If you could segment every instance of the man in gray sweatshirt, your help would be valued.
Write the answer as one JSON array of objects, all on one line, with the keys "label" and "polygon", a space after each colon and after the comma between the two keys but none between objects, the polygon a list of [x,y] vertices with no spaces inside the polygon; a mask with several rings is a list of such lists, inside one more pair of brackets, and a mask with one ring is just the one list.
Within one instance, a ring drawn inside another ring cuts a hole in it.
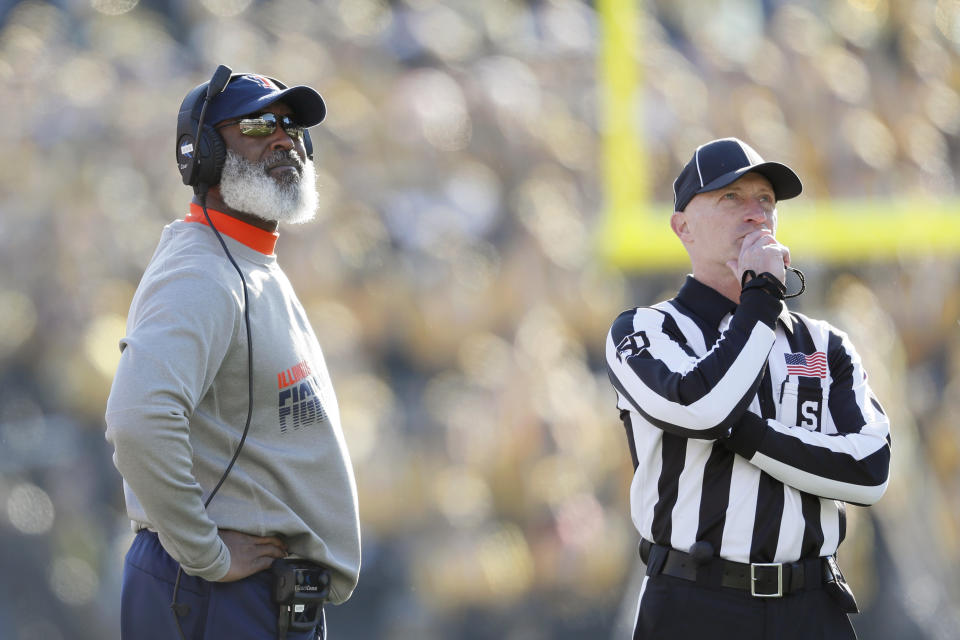
[{"label": "man in gray sweatshirt", "polygon": [[318,339],[274,252],[279,222],[301,223],[314,217],[317,202],[308,128],[322,121],[326,109],[320,94],[306,86],[288,88],[274,79],[254,74],[232,74],[221,93],[199,86],[185,98],[178,123],[177,154],[184,182],[195,187],[195,197],[184,217],[167,225],[131,303],[120,360],[106,409],[107,439],[114,447],[114,463],[122,475],[127,511],[136,535],[125,560],[121,614],[124,639],[324,638],[322,602],[346,601],[356,586],[361,559],[356,484],[341,425],[337,402]]}]

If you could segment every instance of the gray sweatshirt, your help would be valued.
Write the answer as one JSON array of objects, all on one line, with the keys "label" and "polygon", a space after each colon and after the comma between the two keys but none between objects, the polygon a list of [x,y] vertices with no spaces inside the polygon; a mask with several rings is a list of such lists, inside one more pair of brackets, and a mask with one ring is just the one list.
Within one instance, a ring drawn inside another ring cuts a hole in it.
[{"label": "gray sweatshirt", "polygon": [[211,211],[250,288],[250,316],[254,361],[253,414],[247,439],[232,471],[207,508],[202,505],[222,474],[240,441],[248,406],[247,342],[244,324],[242,283],[210,228],[198,222],[177,220],[166,227],[133,299],[127,321],[127,336],[120,341],[121,357],[106,408],[107,440],[115,447],[113,461],[123,477],[127,511],[134,529],[148,528],[156,531],[165,550],[190,574],[214,581],[224,577],[230,565],[229,551],[217,534],[218,528],[238,530],[256,536],[283,536],[292,555],[322,563],[331,570],[331,601],[345,602],[357,584],[360,562],[360,540],[356,485],[340,422],[339,408],[320,347],[303,309],[272,251],[277,236]]}]

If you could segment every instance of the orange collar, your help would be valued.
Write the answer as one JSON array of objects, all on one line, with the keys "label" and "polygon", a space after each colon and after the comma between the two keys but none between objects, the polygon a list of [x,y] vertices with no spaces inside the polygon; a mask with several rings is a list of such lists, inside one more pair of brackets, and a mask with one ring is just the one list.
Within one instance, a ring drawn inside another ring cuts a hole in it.
[{"label": "orange collar", "polygon": [[[266,255],[273,255],[279,233],[263,230],[223,213],[207,207],[207,211],[217,230],[250,248]],[[207,221],[201,206],[196,203],[190,203],[190,212],[185,218],[185,222],[198,222],[206,225]]]}]

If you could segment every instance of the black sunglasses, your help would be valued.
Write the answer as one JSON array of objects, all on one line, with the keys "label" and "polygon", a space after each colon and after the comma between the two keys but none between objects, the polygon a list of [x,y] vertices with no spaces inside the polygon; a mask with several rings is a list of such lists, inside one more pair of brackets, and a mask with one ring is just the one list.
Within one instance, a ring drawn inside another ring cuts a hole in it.
[{"label": "black sunglasses", "polygon": [[235,124],[239,125],[240,134],[255,137],[265,137],[274,133],[278,124],[293,139],[302,139],[306,127],[296,124],[290,116],[286,115],[280,116],[268,112],[254,116],[222,123],[216,127],[218,129]]}]

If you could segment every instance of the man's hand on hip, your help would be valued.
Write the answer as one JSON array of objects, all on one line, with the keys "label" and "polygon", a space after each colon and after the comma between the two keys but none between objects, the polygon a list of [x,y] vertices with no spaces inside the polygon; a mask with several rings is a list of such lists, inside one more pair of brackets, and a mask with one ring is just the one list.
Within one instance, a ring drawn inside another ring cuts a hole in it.
[{"label": "man's hand on hip", "polygon": [[239,580],[270,567],[274,559],[284,557],[289,554],[286,545],[282,540],[276,537],[261,537],[249,535],[237,531],[221,529],[218,534],[230,551],[231,561],[230,567],[227,573],[219,582],[229,582]]}]

